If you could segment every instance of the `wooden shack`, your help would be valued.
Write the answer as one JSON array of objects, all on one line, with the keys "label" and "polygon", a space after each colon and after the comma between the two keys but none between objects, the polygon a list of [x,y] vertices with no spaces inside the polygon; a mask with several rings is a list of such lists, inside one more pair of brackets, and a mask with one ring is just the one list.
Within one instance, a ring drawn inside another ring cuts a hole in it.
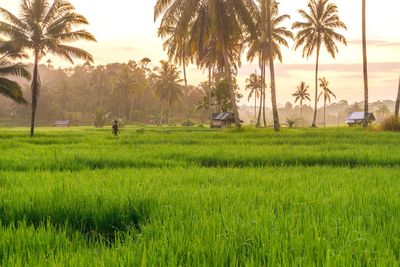
[{"label": "wooden shack", "polygon": [[[354,112],[350,114],[347,120],[347,124],[351,127],[356,125],[360,125],[364,124],[364,112]],[[367,123],[369,124],[375,121],[376,121],[376,119],[373,113],[368,113],[367,119]]]},{"label": "wooden shack", "polygon": [[223,128],[230,127],[235,121],[234,114],[229,112],[222,112],[220,113],[213,113],[212,116],[212,122],[211,124],[212,128]]}]

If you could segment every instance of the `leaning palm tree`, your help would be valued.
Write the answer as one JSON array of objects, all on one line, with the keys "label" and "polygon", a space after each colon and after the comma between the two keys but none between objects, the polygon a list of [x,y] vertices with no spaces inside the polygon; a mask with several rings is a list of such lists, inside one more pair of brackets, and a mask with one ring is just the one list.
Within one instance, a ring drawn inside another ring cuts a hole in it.
[{"label": "leaning palm tree", "polygon": [[253,95],[254,95],[255,105],[254,110],[255,108],[255,122],[257,122],[257,98],[261,95],[262,85],[262,77],[256,74],[251,74],[249,78],[246,79],[246,84],[245,89],[249,91],[248,100],[249,102]]},{"label": "leaning palm tree", "polygon": [[334,30],[339,29],[347,29],[345,24],[340,19],[338,13],[338,9],[336,5],[332,3],[329,3],[329,0],[309,0],[308,6],[309,10],[309,13],[303,10],[299,10],[300,14],[305,21],[303,22],[295,22],[291,28],[299,30],[295,38],[295,44],[294,48],[297,49],[302,46],[304,46],[303,51],[303,56],[308,58],[316,52],[315,90],[315,103],[312,127],[316,127],[318,95],[318,81],[319,61],[321,46],[324,45],[329,54],[334,58],[338,52],[338,48],[335,41],[348,45],[347,44],[345,37]]},{"label": "leaning palm tree", "polygon": [[30,135],[34,136],[35,119],[39,92],[40,90],[40,79],[38,66],[42,58],[48,54],[53,54],[73,63],[73,57],[93,62],[93,57],[87,52],[81,49],[64,44],[69,42],[81,40],[95,41],[95,36],[84,30],[73,30],[77,26],[89,24],[84,16],[76,13],[73,5],[64,0],[55,0],[52,2],[49,0],[22,0],[20,6],[20,19],[5,9],[0,8],[0,14],[5,18],[6,22],[0,21],[0,34],[1,34],[11,39],[16,47],[33,51],[34,61],[33,75],[31,87],[32,91],[32,105],[31,128]]},{"label": "leaning palm tree", "polygon": [[303,101],[307,100],[310,101],[311,101],[310,95],[308,92],[309,87],[305,82],[301,82],[299,86],[297,86],[297,91],[291,95],[294,97],[295,97],[295,105],[299,100],[300,104],[300,108],[301,118],[303,115]]},{"label": "leaning palm tree", "polygon": [[182,86],[179,84],[183,81],[180,77],[181,73],[180,72],[175,65],[167,61],[162,60],[160,63],[160,67],[156,67],[155,70],[156,74],[155,75],[156,81],[155,86],[156,92],[160,99],[167,102],[167,121],[169,125],[170,119],[170,111],[172,104],[183,96]]},{"label": "leaning palm tree", "polygon": [[6,97],[11,99],[17,103],[26,105],[28,102],[23,96],[22,88],[18,83],[5,77],[11,76],[20,77],[27,79],[31,79],[31,75],[24,65],[20,63],[14,63],[14,60],[19,59],[26,58],[26,55],[20,51],[16,50],[10,42],[1,41],[0,44],[0,94]]},{"label": "leaning palm tree", "polygon": [[324,127],[326,127],[326,112],[327,102],[331,103],[331,99],[332,95],[335,99],[336,97],[336,96],[329,88],[329,83],[325,77],[321,79],[320,80],[320,86],[322,89],[322,90],[318,97],[318,102],[323,95],[324,99],[324,120],[323,118]]}]

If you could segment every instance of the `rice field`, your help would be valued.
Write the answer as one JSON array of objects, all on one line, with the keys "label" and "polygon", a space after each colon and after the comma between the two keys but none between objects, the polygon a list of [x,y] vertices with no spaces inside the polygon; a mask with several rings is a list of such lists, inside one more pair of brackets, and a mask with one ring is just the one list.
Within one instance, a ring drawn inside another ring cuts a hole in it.
[{"label": "rice field", "polygon": [[204,128],[173,128],[133,127],[124,129],[118,141],[113,139],[108,129],[100,130],[82,127],[66,129],[41,128],[34,139],[29,138],[27,128],[0,128],[0,266],[396,266],[400,265],[400,134],[342,128],[320,129],[284,129],[279,135],[270,130],[247,129],[243,132],[215,131]]}]

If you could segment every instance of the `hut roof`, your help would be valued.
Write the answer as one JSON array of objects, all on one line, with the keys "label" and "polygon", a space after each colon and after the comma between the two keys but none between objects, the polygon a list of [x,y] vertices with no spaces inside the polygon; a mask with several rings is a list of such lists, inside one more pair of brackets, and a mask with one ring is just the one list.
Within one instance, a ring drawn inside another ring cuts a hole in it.
[{"label": "hut roof", "polygon": [[[364,112],[354,112],[350,114],[348,118],[348,122],[350,122],[364,120]],[[368,113],[368,118],[366,119],[373,121],[375,121],[375,117],[373,113]]]},{"label": "hut roof", "polygon": [[222,112],[220,113],[214,113],[213,116],[213,120],[219,120],[224,121],[230,118],[230,117],[233,118],[233,113],[226,112]]}]

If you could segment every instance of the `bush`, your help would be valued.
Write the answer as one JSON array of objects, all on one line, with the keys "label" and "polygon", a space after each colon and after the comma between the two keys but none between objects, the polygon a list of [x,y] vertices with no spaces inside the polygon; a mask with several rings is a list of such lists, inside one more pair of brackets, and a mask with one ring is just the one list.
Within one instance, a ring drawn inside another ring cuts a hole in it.
[{"label": "bush", "polygon": [[195,126],[195,122],[194,121],[189,119],[190,120],[186,120],[180,124],[182,125],[180,126],[189,127]]},{"label": "bush", "polygon": [[398,117],[392,116],[390,117],[385,119],[381,124],[381,129],[384,131],[394,131],[399,132],[400,130],[400,118]]}]

